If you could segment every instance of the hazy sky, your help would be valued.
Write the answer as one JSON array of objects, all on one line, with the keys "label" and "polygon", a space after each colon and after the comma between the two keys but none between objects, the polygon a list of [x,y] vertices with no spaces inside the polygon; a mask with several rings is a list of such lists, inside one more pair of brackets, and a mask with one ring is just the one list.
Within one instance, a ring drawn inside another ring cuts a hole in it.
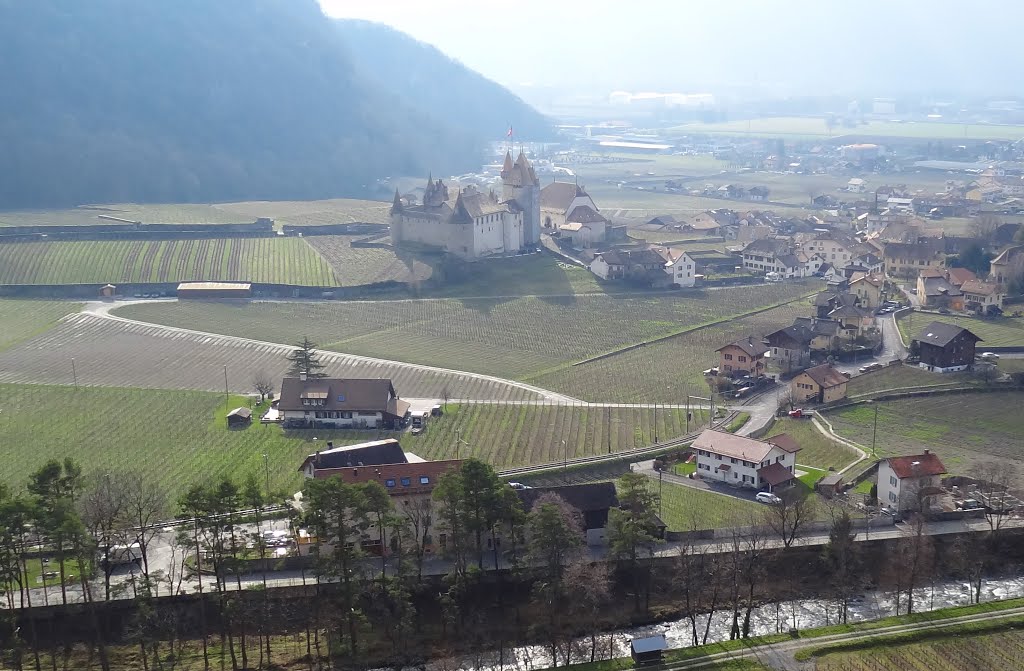
[{"label": "hazy sky", "polygon": [[505,3],[458,0],[319,0],[329,16],[361,18],[386,23],[432,45],[496,81],[511,86],[526,83],[605,92],[617,89],[694,91],[743,87],[811,94],[865,92],[891,96],[906,91],[982,91],[1003,96],[1017,91],[1017,73],[1024,62],[1017,47],[1024,3],[1002,0],[972,5],[961,0],[633,0],[515,0]]}]

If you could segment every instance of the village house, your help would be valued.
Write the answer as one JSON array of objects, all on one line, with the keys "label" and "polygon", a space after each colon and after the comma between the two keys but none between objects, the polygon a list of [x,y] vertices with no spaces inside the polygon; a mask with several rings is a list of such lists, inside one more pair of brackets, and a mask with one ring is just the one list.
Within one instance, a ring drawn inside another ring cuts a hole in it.
[{"label": "village house", "polygon": [[409,408],[409,403],[399,398],[390,379],[355,379],[313,378],[302,374],[298,377],[287,377],[283,379],[277,406],[283,426],[287,428],[392,429],[400,427]]},{"label": "village house", "polygon": [[917,347],[919,358],[919,366],[930,371],[942,373],[962,371],[971,367],[974,363],[976,344],[982,339],[965,328],[952,324],[933,321],[922,330],[912,343],[912,350]]},{"label": "village house", "polygon": [[884,278],[878,275],[863,273],[857,273],[850,277],[850,292],[857,296],[859,305],[870,310],[877,310],[886,299]]},{"label": "village house", "polygon": [[742,264],[744,269],[759,273],[765,273],[774,272],[786,278],[800,277],[804,275],[803,266],[792,247],[790,241],[777,238],[764,238],[750,243],[742,250]]},{"label": "village house", "polygon": [[922,307],[937,309],[963,310],[964,302],[961,290],[948,281],[946,271],[941,269],[925,269],[920,271],[916,285],[917,297]]},{"label": "village house", "polygon": [[735,216],[731,211],[723,209],[702,212],[689,216],[677,218],[676,223],[673,228],[685,233],[694,233],[709,236],[723,236],[723,228],[734,223]]},{"label": "village house", "polygon": [[769,347],[759,340],[750,336],[724,346],[715,351],[720,355],[718,370],[722,376],[734,377],[745,374],[755,376],[763,375],[768,367],[764,357],[769,351]]},{"label": "village house", "polygon": [[809,255],[817,255],[837,269],[841,270],[852,263],[856,255],[855,251],[857,246],[856,242],[842,233],[832,231],[817,233],[812,237],[801,242],[800,249]]},{"label": "village house", "polygon": [[922,270],[939,270],[943,268],[945,263],[945,256],[936,243],[928,242],[920,243],[885,243],[883,255],[885,272],[888,277],[904,279],[915,279]]},{"label": "village house", "polygon": [[938,497],[942,494],[941,483],[941,476],[947,472],[941,460],[929,450],[924,450],[924,454],[883,459],[879,463],[877,479],[877,498],[881,505],[898,512],[926,512],[935,506]]},{"label": "village house", "polygon": [[795,478],[796,453],[801,449],[792,438],[784,433],[762,441],[714,430],[708,429],[703,431],[690,446],[697,459],[697,475],[701,478],[747,488],[773,491],[790,485]]},{"label": "village house", "polygon": [[599,209],[591,197],[582,186],[576,183],[555,181],[540,189],[540,210],[543,228],[557,230],[562,225],[570,222],[570,217],[578,207],[586,207],[594,213],[598,213]]},{"label": "village house", "polygon": [[827,318],[830,313],[837,308],[845,306],[856,306],[860,300],[856,294],[846,291],[835,291],[827,290],[818,293],[815,297],[814,302],[816,313],[819,318]]},{"label": "village house", "polygon": [[834,320],[815,317],[799,317],[794,320],[794,326],[806,328],[812,336],[810,347],[812,351],[827,352],[835,349],[841,334],[842,325]]},{"label": "village house", "polygon": [[810,401],[823,404],[833,403],[846,398],[848,377],[827,363],[805,370],[793,378],[791,382],[791,395],[794,403],[800,403]]},{"label": "village house", "polygon": [[770,360],[776,371],[783,375],[804,369],[810,365],[810,356],[811,342],[814,337],[810,330],[802,326],[792,325],[766,335],[765,340],[771,349]]},{"label": "village house", "polygon": [[1001,286],[990,282],[975,279],[964,282],[960,289],[963,296],[965,309],[981,313],[985,313],[995,309],[1002,310],[1005,294]]},{"label": "village house", "polygon": [[561,236],[570,238],[574,248],[581,249],[592,247],[606,240],[609,223],[605,217],[587,205],[582,205],[574,208],[566,218],[566,223],[559,225],[558,230]]},{"label": "village house", "polygon": [[660,252],[665,259],[664,270],[672,278],[671,283],[675,286],[686,288],[695,286],[697,276],[695,260],[688,255],[684,250],[673,248],[661,248]]},{"label": "village house", "polygon": [[841,336],[846,338],[853,339],[864,335],[874,324],[874,317],[872,313],[857,306],[848,304],[839,306],[828,313],[827,318],[840,323],[841,327]]},{"label": "village house", "polygon": [[517,494],[523,505],[524,512],[530,513],[538,500],[547,495],[556,495],[581,514],[585,539],[588,546],[601,546],[607,544],[607,527],[610,510],[619,506],[614,482],[599,482],[516,490]]},{"label": "village house", "polygon": [[696,261],[683,250],[655,245],[640,249],[615,249],[596,253],[588,268],[597,276],[606,280],[627,280],[657,287],[675,286],[682,287],[694,287],[697,278]]},{"label": "village house", "polygon": [[866,184],[864,179],[860,178],[852,178],[847,181],[846,191],[853,193],[862,193],[866,191]]},{"label": "village house", "polygon": [[989,278],[990,281],[1003,286],[1009,285],[1014,278],[1015,272],[1019,272],[1019,260],[1024,253],[1024,245],[1017,245],[1005,249],[991,260]]}]

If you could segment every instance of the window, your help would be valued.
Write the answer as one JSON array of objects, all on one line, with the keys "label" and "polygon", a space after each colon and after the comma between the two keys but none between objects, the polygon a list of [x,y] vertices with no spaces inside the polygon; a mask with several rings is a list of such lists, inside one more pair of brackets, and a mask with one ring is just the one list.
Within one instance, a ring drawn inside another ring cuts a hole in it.
[{"label": "window", "polygon": [[717,461],[721,461],[722,460],[722,456],[717,454],[716,453],[715,457]]},{"label": "window", "polygon": [[396,486],[396,481],[393,479],[387,479],[385,482],[385,486],[388,488],[392,488]]},{"label": "window", "polygon": [[429,484],[430,480],[428,476],[420,476],[419,481],[420,484],[423,485]]},{"label": "window", "polygon": [[896,502],[897,498],[894,492],[889,492],[889,500],[892,502]]},{"label": "window", "polygon": [[742,363],[747,361],[747,359],[745,356],[741,355],[738,357],[738,361]]},{"label": "window", "polygon": [[897,478],[894,476],[890,476],[890,485],[893,486],[897,486]]},{"label": "window", "polygon": [[730,362],[733,358],[732,354],[723,354],[723,358],[726,360],[730,360]]},{"label": "window", "polygon": [[733,464],[737,464],[738,462],[739,461],[735,458],[730,458],[730,462]]},{"label": "window", "polygon": [[407,477],[402,477],[401,479],[401,483],[403,487],[407,487],[411,485],[411,478]]}]

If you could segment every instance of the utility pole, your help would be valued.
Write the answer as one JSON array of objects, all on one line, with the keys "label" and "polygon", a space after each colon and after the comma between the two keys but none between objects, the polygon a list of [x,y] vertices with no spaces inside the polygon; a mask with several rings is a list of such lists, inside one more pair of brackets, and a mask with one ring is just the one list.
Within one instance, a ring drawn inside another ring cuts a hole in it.
[{"label": "utility pole", "polygon": [[227,366],[225,365],[223,366],[225,389],[225,410],[227,411],[230,403],[229,398],[228,383],[227,370]]},{"label": "utility pole", "polygon": [[659,518],[663,516],[663,498],[662,494],[663,490],[663,470],[659,469]]},{"label": "utility pole", "polygon": [[455,430],[456,438],[456,460],[460,459],[460,441],[461,443],[460,434],[460,429],[456,428]]},{"label": "utility pole", "polygon": [[657,444],[658,442],[658,404],[656,400],[654,403],[654,424],[653,431],[654,443]]},{"label": "utility pole", "polygon": [[270,494],[271,496],[270,484],[269,461],[269,457],[267,453],[263,453],[263,457],[265,468],[266,489],[267,501],[269,505]]},{"label": "utility pole", "polygon": [[567,482],[567,469],[568,451],[567,442],[564,440],[561,441],[563,448],[564,455],[563,464],[563,480]]},{"label": "utility pole", "polygon": [[878,406],[877,402],[871,401],[874,405],[874,417],[872,437],[872,458],[876,458],[876,441],[878,418],[879,404]]}]

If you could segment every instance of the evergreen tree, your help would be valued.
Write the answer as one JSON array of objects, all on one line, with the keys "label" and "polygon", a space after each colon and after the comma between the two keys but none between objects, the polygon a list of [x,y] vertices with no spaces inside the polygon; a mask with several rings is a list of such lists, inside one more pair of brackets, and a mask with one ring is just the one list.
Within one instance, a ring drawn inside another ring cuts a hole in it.
[{"label": "evergreen tree", "polygon": [[327,376],[323,371],[324,365],[320,361],[316,343],[312,342],[307,335],[301,342],[294,345],[296,350],[287,355],[290,365],[287,375],[291,377],[298,377],[303,373],[309,378],[322,378]]}]

